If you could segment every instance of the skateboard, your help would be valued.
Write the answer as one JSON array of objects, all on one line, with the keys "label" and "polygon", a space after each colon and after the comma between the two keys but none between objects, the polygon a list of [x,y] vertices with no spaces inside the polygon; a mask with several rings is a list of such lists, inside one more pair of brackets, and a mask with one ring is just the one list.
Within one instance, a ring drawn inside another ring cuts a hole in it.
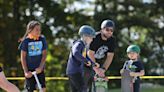
[{"label": "skateboard", "polygon": [[134,84],[133,80],[134,78],[130,76],[130,71],[126,70],[125,69],[121,76],[122,77],[121,80],[121,92],[133,92],[133,82]]},{"label": "skateboard", "polygon": [[92,92],[108,92],[108,78],[107,77],[103,78],[98,77],[94,77],[94,80],[92,84]]}]

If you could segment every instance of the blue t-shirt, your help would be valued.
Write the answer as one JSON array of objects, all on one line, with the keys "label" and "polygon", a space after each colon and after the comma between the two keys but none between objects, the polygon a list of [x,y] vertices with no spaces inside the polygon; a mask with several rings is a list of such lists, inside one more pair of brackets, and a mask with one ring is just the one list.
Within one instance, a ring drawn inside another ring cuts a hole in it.
[{"label": "blue t-shirt", "polygon": [[28,70],[34,70],[39,67],[40,63],[41,63],[42,55],[42,51],[46,49],[47,49],[47,45],[46,40],[44,36],[40,36],[38,40],[35,40],[27,38],[23,41],[19,49],[24,51],[27,52],[26,61]]}]

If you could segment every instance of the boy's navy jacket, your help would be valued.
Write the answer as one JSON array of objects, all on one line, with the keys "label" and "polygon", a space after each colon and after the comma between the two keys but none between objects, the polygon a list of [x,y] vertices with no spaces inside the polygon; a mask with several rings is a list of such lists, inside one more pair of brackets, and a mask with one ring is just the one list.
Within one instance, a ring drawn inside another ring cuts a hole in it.
[{"label": "boy's navy jacket", "polygon": [[67,65],[66,74],[68,75],[78,73],[83,73],[83,71],[84,63],[87,62],[87,58],[86,60],[85,56],[83,56],[83,53],[86,53],[85,49],[85,45],[83,41],[81,40],[77,40],[76,42],[75,40],[71,49]]},{"label": "boy's navy jacket", "polygon": [[21,50],[27,52],[26,61],[28,70],[34,70],[39,67],[40,63],[41,63],[42,55],[42,51],[46,49],[47,49],[47,45],[45,37],[43,35],[41,36],[40,36],[38,40],[35,40],[27,38],[22,42],[19,48]]}]

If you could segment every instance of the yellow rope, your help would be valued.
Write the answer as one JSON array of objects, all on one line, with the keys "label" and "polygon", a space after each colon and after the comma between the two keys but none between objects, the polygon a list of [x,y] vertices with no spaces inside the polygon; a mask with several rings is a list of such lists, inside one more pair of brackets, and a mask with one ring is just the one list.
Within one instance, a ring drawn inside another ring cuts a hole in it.
[{"label": "yellow rope", "polygon": [[[46,77],[46,79],[47,81],[52,80],[68,80],[68,77]],[[143,76],[140,78],[145,79],[164,79],[164,76]],[[22,77],[7,77],[8,80],[24,80],[26,78]],[[108,79],[121,79],[121,76],[109,76]]]}]

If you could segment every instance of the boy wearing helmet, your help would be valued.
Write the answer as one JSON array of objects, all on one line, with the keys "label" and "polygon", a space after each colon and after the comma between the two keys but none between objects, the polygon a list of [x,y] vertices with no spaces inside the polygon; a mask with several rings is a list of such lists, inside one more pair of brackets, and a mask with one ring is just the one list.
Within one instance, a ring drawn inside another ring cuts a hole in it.
[{"label": "boy wearing helmet", "polygon": [[121,75],[122,75],[121,84],[122,91],[120,92],[140,92],[140,76],[143,76],[145,74],[144,67],[142,63],[139,59],[140,50],[139,46],[135,45],[130,45],[127,49],[127,55],[129,59],[129,60],[125,62],[123,67],[120,71]]},{"label": "boy wearing helmet", "polygon": [[74,42],[72,47],[70,53],[67,65],[66,74],[68,75],[71,88],[72,91],[70,92],[87,92],[86,90],[86,86],[84,82],[84,74],[83,76],[84,71],[83,70],[84,64],[87,64],[89,66],[92,64],[88,62],[90,61],[86,58],[87,56],[87,49],[89,46],[91,42],[95,36],[95,30],[91,27],[87,25],[82,25],[84,26],[81,26],[79,30],[79,34],[81,38],[81,39],[78,40]]},{"label": "boy wearing helmet", "polygon": [[105,73],[108,69],[113,59],[115,47],[116,47],[115,44],[116,46],[115,41],[115,37],[114,39],[113,34],[115,26],[114,22],[111,20],[104,20],[101,25],[101,29],[100,31],[93,40],[91,44],[89,49],[90,49],[88,53],[89,57],[93,60],[92,61],[98,62],[96,63],[100,64],[100,68],[98,70],[97,74],[101,77],[105,77]]}]

